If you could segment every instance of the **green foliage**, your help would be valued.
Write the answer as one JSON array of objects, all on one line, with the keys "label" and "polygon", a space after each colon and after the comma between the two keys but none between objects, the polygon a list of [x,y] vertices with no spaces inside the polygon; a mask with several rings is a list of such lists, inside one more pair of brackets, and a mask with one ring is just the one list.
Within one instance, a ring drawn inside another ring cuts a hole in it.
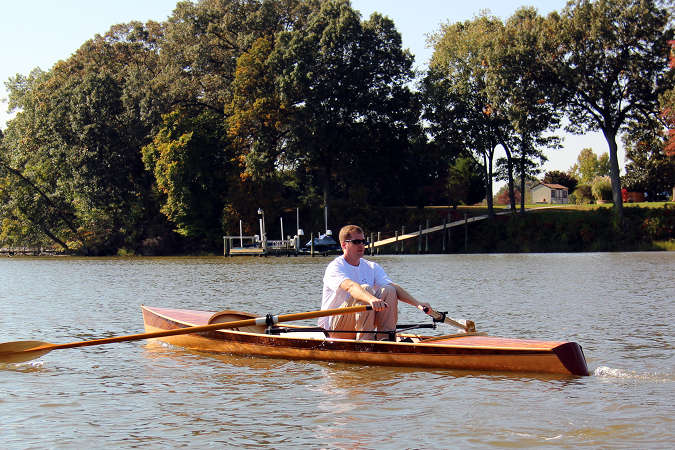
[{"label": "green foliage", "polygon": [[[392,212],[384,206],[413,205],[418,208],[400,219],[428,220],[423,205],[431,203],[473,203],[486,195],[491,215],[494,148],[501,144],[508,156],[496,173],[508,181],[510,203],[514,204],[517,178],[522,192],[529,177],[537,175],[546,150],[559,145],[550,133],[566,110],[572,130],[603,129],[610,151],[595,159],[586,179],[609,173],[617,193],[616,135],[630,128],[632,140],[626,146],[631,159],[625,181],[655,193],[672,181],[672,160],[657,152],[656,125],[656,99],[660,93],[666,119],[674,74],[662,63],[672,32],[667,11],[652,0],[574,0],[560,13],[543,19],[533,8],[522,8],[505,22],[486,14],[462,23],[444,25],[429,41],[435,48],[430,68],[413,93],[413,56],[402,48],[401,37],[391,20],[376,13],[364,21],[347,0],[205,0],[179,3],[168,21],[120,24],[84,43],[75,53],[45,72],[38,70],[9,79],[9,106],[18,113],[0,135],[0,244],[49,246],[85,254],[152,254],[173,251],[185,243],[198,250],[220,248],[220,234],[237,229],[239,220],[253,229],[261,206],[271,221],[299,205],[312,212],[328,202],[337,222],[358,218],[374,226],[389,219],[368,218],[374,208],[385,218]],[[600,220],[577,235],[566,229],[560,239],[575,249],[574,242],[593,243]],[[655,217],[640,218],[646,234],[662,237],[670,228]],[[580,186],[571,197],[581,201],[591,196]],[[499,238],[501,230],[489,228],[486,241]],[[539,248],[542,244],[529,242],[522,248]]]},{"label": "green foliage", "polygon": [[554,170],[546,173],[543,179],[543,183],[550,184],[559,184],[568,188],[569,192],[573,192],[578,184],[578,180],[574,177],[568,174],[561,171]]},{"label": "green foliage", "polygon": [[485,195],[484,170],[476,160],[471,156],[459,157],[450,167],[448,177],[448,203],[454,205],[470,205],[481,201]]},{"label": "green foliage", "polygon": [[675,181],[675,155],[668,156],[664,150],[666,139],[660,132],[654,133],[649,130],[635,129],[624,136],[624,145],[626,152],[627,163],[625,167],[626,175],[621,179],[629,191],[646,192],[650,201],[663,199],[665,193],[667,199]]},{"label": "green foliage", "polygon": [[441,26],[440,31],[431,36],[430,41],[434,48],[429,70],[421,85],[423,101],[425,108],[423,117],[428,124],[428,131],[437,146],[456,152],[474,152],[477,159],[482,160],[485,173],[486,190],[488,203],[488,214],[493,214],[492,203],[493,161],[495,148],[501,143],[506,144],[512,137],[514,130],[507,118],[493,112],[486,81],[489,64],[485,60],[495,42],[494,38],[503,28],[502,23],[496,18],[483,15],[471,21]]},{"label": "green foliage", "polygon": [[650,128],[658,128],[658,96],[663,89],[669,88],[666,75],[668,71],[663,59],[668,55],[668,41],[673,37],[673,28],[668,9],[655,0],[573,0],[568,3],[561,13],[550,15],[547,40],[552,43],[552,51],[544,55],[559,100],[565,107],[569,121],[568,130],[574,132],[602,130],[608,143],[610,176],[612,181],[613,199],[619,223],[622,219],[623,209],[620,184],[616,137],[630,125],[636,123],[650,124]]},{"label": "green foliage", "polygon": [[591,186],[591,190],[593,197],[597,200],[608,201],[612,201],[612,192],[611,179],[607,176],[597,176],[593,181]]},{"label": "green foliage", "polygon": [[[672,238],[675,227],[675,208],[666,206],[661,208],[649,208],[627,207],[623,231],[618,232],[612,231],[614,219],[611,209],[605,208],[583,211],[540,211],[523,216],[519,215],[498,216],[496,220],[477,223],[470,231],[470,247],[469,252],[553,252],[659,250],[662,242]],[[455,251],[464,251],[461,247]]]},{"label": "green foliage", "polygon": [[577,178],[581,183],[590,184],[598,176],[610,176],[609,165],[609,157],[608,153],[604,153],[598,157],[591,148],[583,148],[580,152],[577,158],[577,161],[570,170],[573,177]]},{"label": "green foliage", "polygon": [[[3,163],[16,189],[6,196],[3,215],[18,223],[15,230],[35,230],[66,250],[92,254],[111,253],[121,246],[138,244],[155,211],[151,198],[147,197],[151,180],[146,176],[140,157],[140,148],[147,138],[153,115],[143,113],[144,90],[139,90],[152,76],[157,57],[155,50],[149,43],[159,31],[151,23],[146,28],[136,22],[125,26],[115,26],[104,36],[98,36],[87,42],[67,60],[59,62],[48,72],[35,71],[27,77],[19,76],[10,80],[10,107],[21,110],[9,124],[3,143]],[[29,238],[20,233],[14,239]],[[149,42],[139,42],[141,34]]]},{"label": "green foliage", "polygon": [[577,187],[569,197],[570,203],[581,205],[582,204],[588,204],[592,202],[594,198],[591,185],[583,184],[577,185]]},{"label": "green foliage", "polygon": [[[377,14],[362,22],[347,0],[322,2],[321,9],[310,14],[304,27],[278,34],[275,49],[269,60],[278,74],[276,81],[282,103],[290,118],[286,121],[282,155],[273,149],[261,151],[289,162],[305,172],[306,181],[323,194],[323,202],[329,201],[329,190],[340,196],[348,195],[360,180],[353,179],[354,168],[371,171],[370,200],[376,202],[393,187],[391,178],[384,176],[391,166],[383,162],[400,160],[399,180],[408,180],[407,168],[412,176],[426,173],[407,164],[416,164],[413,147],[420,134],[412,95],[407,84],[412,78],[412,56],[401,49],[401,37],[390,20]],[[393,192],[405,192],[399,188]]]},{"label": "green foliage", "polygon": [[152,142],[143,148],[143,160],[147,169],[154,174],[158,189],[165,197],[160,211],[176,226],[176,231],[182,235],[196,239],[210,241],[217,240],[221,234],[220,222],[227,192],[226,180],[228,172],[228,159],[225,150],[227,143],[224,130],[218,115],[206,111],[194,117],[180,109],[164,116],[163,125]]}]

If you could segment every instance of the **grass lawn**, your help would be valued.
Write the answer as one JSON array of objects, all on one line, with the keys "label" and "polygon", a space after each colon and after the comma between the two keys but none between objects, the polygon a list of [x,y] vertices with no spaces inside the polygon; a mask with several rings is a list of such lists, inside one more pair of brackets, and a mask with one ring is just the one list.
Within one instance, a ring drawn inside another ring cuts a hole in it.
[{"label": "grass lawn", "polygon": [[[525,204],[526,210],[531,210],[544,209],[549,211],[553,210],[568,211],[589,211],[601,209],[613,208],[614,204],[610,202],[601,204],[585,204],[581,205],[571,204]],[[655,209],[662,208],[666,206],[675,207],[675,202],[670,201],[668,202],[650,202],[624,203],[624,208],[650,208]],[[483,205],[475,206],[458,206],[458,210],[474,213],[475,215],[478,211],[487,213],[487,207]],[[508,205],[494,205],[495,211],[509,210]],[[517,210],[520,211],[520,204],[517,204]]]}]

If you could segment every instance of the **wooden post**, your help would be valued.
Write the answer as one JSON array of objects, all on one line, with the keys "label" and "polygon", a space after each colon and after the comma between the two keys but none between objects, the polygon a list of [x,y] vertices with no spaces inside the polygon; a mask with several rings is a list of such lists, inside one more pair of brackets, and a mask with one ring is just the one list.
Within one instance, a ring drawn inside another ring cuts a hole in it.
[{"label": "wooden post", "polygon": [[[405,245],[403,240],[401,240],[400,244],[400,254],[404,254],[404,245]],[[401,232],[401,236],[403,236],[405,233],[405,225],[403,225],[402,228]]]},{"label": "wooden post", "polygon": [[[429,237],[428,233],[429,232],[425,233],[425,253],[428,254],[429,252]],[[430,224],[428,218],[426,221],[426,229],[428,230]]]},{"label": "wooden post", "polygon": [[464,214],[465,230],[465,252],[468,252],[468,214],[466,213]]},{"label": "wooden post", "polygon": [[310,253],[311,257],[314,257],[314,246],[313,233],[314,232],[310,233]]},{"label": "wooden post", "polygon": [[224,254],[225,256],[229,256],[230,255],[229,246],[229,239],[228,239],[225,237],[223,237],[224,245]]},{"label": "wooden post", "polygon": [[448,227],[447,230],[447,251],[450,252],[451,252],[452,242],[452,227]]},{"label": "wooden post", "polygon": [[370,237],[370,242],[369,246],[370,250],[369,254],[372,256],[373,255],[374,245],[374,233],[371,232]]},{"label": "wooden post", "polygon": [[447,219],[447,215],[444,216],[442,235],[442,248],[441,252],[446,254],[446,247]]},{"label": "wooden post", "polygon": [[397,229],[395,232],[394,255],[398,253],[398,237],[399,235]]},{"label": "wooden post", "polygon": [[419,224],[418,229],[418,254],[421,254],[422,252],[422,226],[423,225]]},{"label": "wooden post", "polygon": [[[382,232],[378,231],[377,236],[377,240],[380,241],[381,239],[381,233]],[[378,247],[375,254],[380,255],[381,249],[380,251],[380,247]]]}]

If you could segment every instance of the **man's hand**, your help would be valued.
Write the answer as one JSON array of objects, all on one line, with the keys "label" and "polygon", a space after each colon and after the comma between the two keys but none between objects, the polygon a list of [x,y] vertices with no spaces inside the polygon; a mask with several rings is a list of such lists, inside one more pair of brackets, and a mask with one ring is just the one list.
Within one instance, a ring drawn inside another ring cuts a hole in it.
[{"label": "man's hand", "polygon": [[371,305],[374,311],[381,311],[388,307],[387,303],[386,302],[375,297],[372,297],[374,298],[370,300],[370,305]]},{"label": "man's hand", "polygon": [[426,302],[419,302],[420,306],[419,304],[418,308],[425,312],[429,311],[432,309],[430,304],[429,304]]},{"label": "man's hand", "polygon": [[419,303],[417,307],[424,312],[427,313],[433,310],[430,304],[425,302],[417,302]]}]

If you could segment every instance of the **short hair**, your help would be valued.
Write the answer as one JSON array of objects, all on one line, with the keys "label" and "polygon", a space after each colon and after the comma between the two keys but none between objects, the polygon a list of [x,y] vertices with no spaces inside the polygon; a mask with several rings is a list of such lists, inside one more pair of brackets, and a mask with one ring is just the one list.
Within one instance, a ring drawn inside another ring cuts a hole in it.
[{"label": "short hair", "polygon": [[347,225],[342,227],[339,233],[339,238],[340,244],[344,243],[347,239],[351,239],[353,233],[359,233],[364,234],[363,230],[359,226],[355,225]]}]

